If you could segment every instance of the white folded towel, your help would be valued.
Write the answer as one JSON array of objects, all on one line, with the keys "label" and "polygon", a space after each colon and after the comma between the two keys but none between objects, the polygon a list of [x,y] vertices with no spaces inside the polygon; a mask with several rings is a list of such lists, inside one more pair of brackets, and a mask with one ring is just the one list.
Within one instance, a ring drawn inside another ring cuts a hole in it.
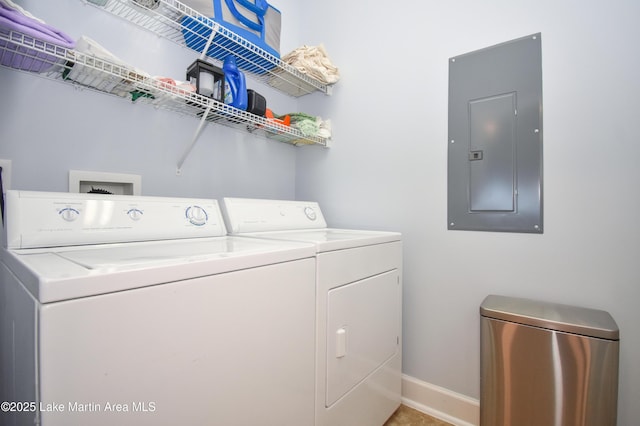
[{"label": "white folded towel", "polygon": [[301,72],[310,76],[320,81],[325,84],[333,84],[337,82],[340,77],[338,68],[333,65],[330,60],[323,45],[321,44],[318,46],[302,46],[289,53],[281,58],[282,61],[293,66]]},{"label": "white folded towel", "polygon": [[37,21],[42,24],[46,24],[45,23],[42,19],[36,17],[24,9],[20,6],[14,3],[10,0],[0,0],[0,4],[1,4],[6,7],[6,8],[15,10],[27,17]]}]

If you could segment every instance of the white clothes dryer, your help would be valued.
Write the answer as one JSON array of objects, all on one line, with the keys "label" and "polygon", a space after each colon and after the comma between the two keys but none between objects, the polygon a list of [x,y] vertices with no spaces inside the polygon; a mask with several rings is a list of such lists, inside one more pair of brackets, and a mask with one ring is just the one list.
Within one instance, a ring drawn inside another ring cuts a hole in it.
[{"label": "white clothes dryer", "polygon": [[310,244],[228,237],[216,200],[7,191],[5,247],[0,253],[0,401],[10,402],[0,414],[3,425],[22,426],[38,424],[44,426],[246,425],[297,426],[314,424],[315,247]]},{"label": "white clothes dryer", "polygon": [[399,406],[401,401],[402,315],[402,242],[400,233],[328,228],[318,203],[310,202],[232,198],[223,198],[222,204],[229,231],[233,235],[270,240],[312,243],[316,248],[317,273],[316,290],[316,426],[381,426]]}]

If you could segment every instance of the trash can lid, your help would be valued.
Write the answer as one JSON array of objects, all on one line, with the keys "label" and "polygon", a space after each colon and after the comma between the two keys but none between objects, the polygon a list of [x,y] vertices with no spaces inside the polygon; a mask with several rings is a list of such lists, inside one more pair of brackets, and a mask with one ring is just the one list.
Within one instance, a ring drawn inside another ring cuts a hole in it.
[{"label": "trash can lid", "polygon": [[480,316],[564,332],[611,340],[619,340],[619,330],[615,321],[608,312],[599,310],[568,305],[518,298],[495,295],[488,295],[480,306]]}]

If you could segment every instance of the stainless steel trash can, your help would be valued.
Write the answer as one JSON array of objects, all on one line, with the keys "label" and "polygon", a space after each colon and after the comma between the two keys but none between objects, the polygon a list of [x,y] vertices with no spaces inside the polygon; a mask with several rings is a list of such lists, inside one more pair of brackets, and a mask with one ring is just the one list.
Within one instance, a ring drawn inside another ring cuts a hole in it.
[{"label": "stainless steel trash can", "polygon": [[481,373],[480,426],[615,426],[617,419],[617,404],[619,349],[619,328],[609,313],[603,311],[518,298],[490,295],[480,305],[481,325]]}]

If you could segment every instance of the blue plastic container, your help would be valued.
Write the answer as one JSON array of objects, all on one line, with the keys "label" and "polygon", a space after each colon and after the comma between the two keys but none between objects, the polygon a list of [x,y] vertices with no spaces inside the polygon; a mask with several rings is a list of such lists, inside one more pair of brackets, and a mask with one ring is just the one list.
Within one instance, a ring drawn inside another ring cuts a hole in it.
[{"label": "blue plastic container", "polygon": [[229,55],[224,59],[222,69],[223,69],[225,80],[224,103],[241,110],[246,110],[248,105],[248,99],[247,94],[246,81],[244,73],[238,69],[234,55]]}]

